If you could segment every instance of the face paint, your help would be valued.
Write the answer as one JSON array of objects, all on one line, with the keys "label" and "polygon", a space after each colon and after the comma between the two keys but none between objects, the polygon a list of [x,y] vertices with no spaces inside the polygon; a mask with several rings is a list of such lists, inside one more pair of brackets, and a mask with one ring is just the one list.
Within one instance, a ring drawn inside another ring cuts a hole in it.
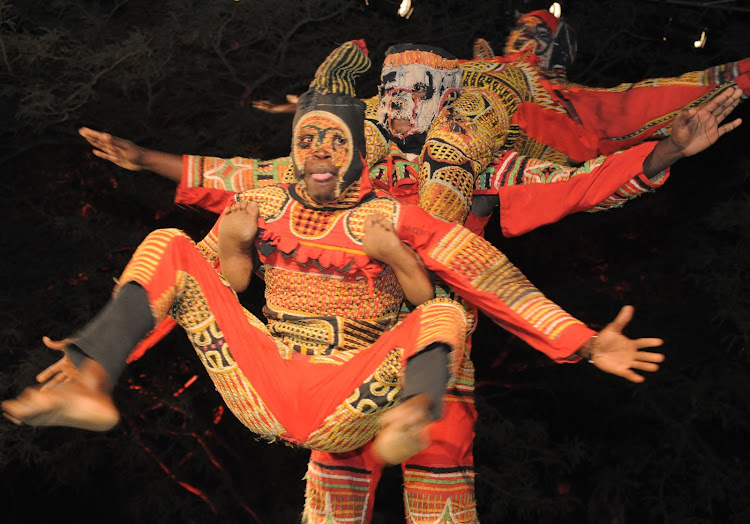
[{"label": "face paint", "polygon": [[460,93],[461,81],[461,69],[457,67],[450,69],[441,69],[413,61],[421,55],[425,56],[425,62],[443,60],[430,52],[408,51],[409,59],[413,63],[399,63],[398,58],[393,58],[392,62],[399,65],[384,65],[381,75],[381,84],[379,88],[380,101],[378,111],[378,122],[395,137],[402,138],[416,134],[426,133],[441,108]]},{"label": "face paint", "polygon": [[518,20],[517,24],[511,32],[506,41],[504,52],[506,54],[512,54],[524,51],[531,51],[538,56],[544,54],[552,41],[553,33],[553,29],[542,19],[534,15],[525,15]]},{"label": "face paint", "polygon": [[[338,197],[341,193],[354,180],[349,180],[345,177],[353,160],[353,142],[350,130],[343,120],[334,114],[322,111],[313,111],[301,116],[294,129],[293,136],[292,159],[303,181],[308,187],[308,191],[313,198],[329,201]],[[326,188],[326,192],[319,195],[313,183],[325,183],[332,179],[336,179],[335,189]]]},{"label": "face paint", "polygon": [[312,153],[319,149],[325,149],[331,154],[333,165],[341,172],[345,172],[351,163],[352,157],[351,145],[352,141],[351,134],[341,119],[330,113],[314,112],[306,115],[299,121],[295,130],[295,143],[294,147],[295,163],[304,169],[305,162]]}]

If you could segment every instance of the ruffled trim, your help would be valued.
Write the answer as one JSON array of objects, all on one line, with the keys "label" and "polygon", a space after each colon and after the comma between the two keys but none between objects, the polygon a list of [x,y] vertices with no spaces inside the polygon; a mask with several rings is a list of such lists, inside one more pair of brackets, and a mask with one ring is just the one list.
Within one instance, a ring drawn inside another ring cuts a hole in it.
[{"label": "ruffled trim", "polygon": [[267,256],[275,250],[279,250],[285,258],[290,258],[299,265],[306,265],[313,263],[322,270],[334,269],[338,272],[353,277],[357,274],[363,274],[368,279],[368,291],[371,295],[374,290],[374,279],[384,271],[386,265],[364,254],[357,254],[342,249],[330,248],[319,245],[305,242],[293,237],[283,236],[277,231],[267,229],[267,224],[261,216],[258,221],[258,230],[257,239],[260,255]]}]

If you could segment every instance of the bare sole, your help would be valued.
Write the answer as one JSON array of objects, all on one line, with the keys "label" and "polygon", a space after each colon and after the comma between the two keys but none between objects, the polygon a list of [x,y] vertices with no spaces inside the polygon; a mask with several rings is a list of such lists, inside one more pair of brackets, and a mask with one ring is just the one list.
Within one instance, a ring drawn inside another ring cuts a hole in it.
[{"label": "bare sole", "polygon": [[391,409],[382,418],[384,426],[378,433],[373,441],[372,450],[376,457],[388,464],[392,465],[399,464],[427,448],[430,443],[427,426],[431,421],[428,408],[430,403],[425,402],[426,395],[418,395]]},{"label": "bare sole", "polygon": [[29,387],[15,399],[3,401],[1,405],[5,417],[15,424],[37,426],[63,426],[95,431],[106,431],[118,424],[120,416],[110,396],[87,386],[79,380],[70,380],[45,389],[40,386]]}]

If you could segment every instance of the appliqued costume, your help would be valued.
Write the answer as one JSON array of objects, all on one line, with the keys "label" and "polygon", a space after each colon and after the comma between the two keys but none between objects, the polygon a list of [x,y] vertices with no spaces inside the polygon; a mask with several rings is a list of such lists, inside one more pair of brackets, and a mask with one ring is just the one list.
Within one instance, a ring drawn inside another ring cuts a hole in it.
[{"label": "appliqued costume", "polygon": [[[504,232],[527,230],[536,220],[539,226],[548,222],[555,212],[560,217],[610,199],[616,193],[632,197],[659,184],[639,185],[641,192],[631,191],[630,184],[644,177],[641,172],[643,160],[654,147],[653,143],[624,153],[619,161],[601,158],[577,168],[519,157],[516,153],[504,153],[474,183],[476,193],[500,195],[501,209],[514,210],[503,214],[502,227]],[[434,443],[428,449],[406,461],[402,466],[404,477],[404,501],[409,522],[431,522],[437,519],[448,522],[475,522],[477,518],[474,494],[473,443],[476,412],[473,402],[474,372],[471,361],[466,357],[456,370],[456,378],[444,399],[443,416],[430,427]],[[369,446],[342,455],[313,450],[307,475],[305,517],[307,522],[322,522],[330,514],[347,518],[371,514],[374,494],[383,467],[370,455]],[[284,158],[261,164],[253,160],[232,159],[228,162],[217,158],[185,156],[183,177],[177,192],[177,200],[182,203],[195,204],[211,209],[211,202],[218,204],[232,191],[258,187],[271,182],[269,178],[257,175],[259,169],[276,174],[279,182],[295,178],[288,159]],[[419,165],[392,140],[387,155],[370,168],[370,182],[406,202],[419,203]],[[529,212],[537,206],[528,207],[519,212],[520,203],[533,204],[536,191],[551,205],[543,213]],[[477,218],[466,223],[474,232],[481,233],[486,221]],[[576,176],[575,190],[564,181]],[[477,318],[470,305],[467,311],[471,318]],[[331,478],[339,478],[339,483],[332,483]],[[371,140],[375,134],[365,134]]]},{"label": "appliqued costume", "polygon": [[[487,81],[495,92],[483,90],[460,96],[446,107],[427,133],[428,141],[424,146],[410,136],[385,138],[377,99],[368,101],[368,121],[364,128],[372,184],[408,201],[417,201],[438,216],[459,221],[468,213],[472,192],[478,189],[490,193],[507,189],[515,196],[500,200],[512,206],[546,183],[577,177],[577,192],[586,192],[585,177],[594,178],[609,166],[605,160],[597,160],[578,169],[527,164],[535,174],[518,179],[512,175],[518,162],[504,155],[483,179],[486,185],[479,184],[475,173],[484,171],[497,152],[508,146],[529,148],[516,126],[510,130],[512,141],[503,136],[510,124],[509,111],[518,106],[521,100],[511,87],[530,90],[530,80],[521,70],[484,63],[477,66],[480,71],[506,69],[507,78],[499,79],[472,72],[475,83]],[[436,423],[435,444],[403,465],[407,516],[412,522],[435,521],[474,522],[476,518],[472,445],[476,412],[473,405],[473,368],[469,359],[465,357],[455,370],[457,374],[445,400],[442,420]],[[307,476],[305,520],[318,523],[333,515],[349,517],[371,513],[373,493],[383,465],[373,462],[368,446],[344,454],[313,451]],[[178,190],[178,201],[211,208],[211,201],[217,206],[229,191],[262,186],[273,178],[276,183],[294,180],[289,159],[278,159],[269,163],[259,163],[253,160],[233,159],[229,162],[214,158],[185,156],[183,179]],[[439,100],[448,101],[457,94],[454,81],[459,63],[444,57],[426,65],[447,69],[446,77],[416,86],[414,90],[432,94]],[[642,161],[648,153],[639,152],[630,163],[620,162],[632,172],[605,194],[598,192],[598,203],[610,198],[617,192],[623,196],[634,196],[627,185],[640,176]],[[424,124],[403,93],[382,91],[385,99],[402,105],[403,115],[413,114],[415,130]],[[420,54],[406,52],[406,58],[395,53],[389,65],[396,69]],[[575,209],[583,200],[552,200],[560,204],[556,208]],[[540,154],[568,160],[545,146]],[[516,190],[519,182],[535,187],[526,193]],[[423,154],[421,166],[415,163],[414,147]],[[529,219],[524,219],[517,229],[529,228]],[[335,487],[331,484],[331,478],[345,479]],[[560,193],[562,184],[548,184]],[[516,213],[509,213],[510,229]],[[273,319],[285,316],[271,311]],[[550,176],[534,176],[546,170]]]},{"label": "appliqued costume", "polygon": [[[579,163],[626,148],[651,138],[662,138],[668,134],[672,120],[683,107],[701,105],[728,87],[737,86],[750,94],[750,58],[673,78],[652,79],[607,89],[586,87],[546,78],[536,65],[537,57],[530,53],[527,61],[501,57],[480,61],[443,61],[440,65],[450,71],[460,66],[464,72],[461,95],[443,108],[428,132],[423,146],[417,141],[390,137],[383,127],[379,96],[367,100],[367,121],[365,125],[368,164],[381,166],[396,151],[406,160],[410,154],[421,154],[418,176],[419,205],[432,215],[461,224],[469,213],[476,182],[504,151],[514,151],[523,155],[562,164]],[[196,188],[218,176],[216,188],[237,191],[253,178],[262,179],[254,162],[187,156],[188,173],[180,187]],[[419,61],[420,52],[392,59],[400,68]],[[287,180],[283,173],[276,171],[279,181]],[[243,183],[235,186],[236,177],[243,177]]]},{"label": "appliqued costume", "polygon": [[[652,179],[642,173],[643,162],[657,144],[653,140],[610,155],[595,158],[575,167],[524,156],[514,152],[506,152],[497,157],[474,183],[473,194],[498,196],[501,232],[507,237],[517,236],[580,211],[596,212],[620,207],[630,200],[661,187],[669,179],[669,169]],[[234,159],[230,161],[218,158],[184,155],[183,160],[183,177],[176,194],[176,202],[200,207],[218,214],[223,208],[223,202],[234,193],[294,178],[288,157],[267,161],[263,165],[280,165],[280,181],[273,181],[255,176],[255,167],[260,162],[248,159]],[[417,173],[420,165],[415,161],[408,161],[394,144],[389,156],[370,168],[370,182],[374,187],[385,191],[406,203],[417,204],[419,199]],[[489,218],[469,214],[465,226],[477,234],[481,234]],[[202,163],[203,167],[212,166],[200,175],[194,167],[196,163]]]},{"label": "appliqued costume", "polygon": [[244,310],[209,261],[216,260],[216,226],[197,249],[185,235],[175,230],[156,231],[141,245],[120,279],[121,284],[134,280],[147,289],[155,319],[172,317],[184,328],[221,395],[238,418],[253,431],[331,453],[349,452],[366,444],[376,433],[379,414],[398,399],[399,374],[407,357],[436,340],[451,345],[453,374],[465,357],[464,340],[470,326],[462,305],[439,299],[419,307],[394,329],[403,296],[390,268],[367,258],[361,247],[364,217],[373,212],[381,213],[397,226],[400,238],[419,253],[426,266],[505,327],[557,361],[566,361],[594,333],[545,298],[493,246],[459,226],[443,222],[385,195],[374,195],[352,209],[312,209],[304,205],[296,186],[273,186],[238,194],[237,200],[252,199],[259,203],[261,217],[256,245],[265,269],[268,327]]}]

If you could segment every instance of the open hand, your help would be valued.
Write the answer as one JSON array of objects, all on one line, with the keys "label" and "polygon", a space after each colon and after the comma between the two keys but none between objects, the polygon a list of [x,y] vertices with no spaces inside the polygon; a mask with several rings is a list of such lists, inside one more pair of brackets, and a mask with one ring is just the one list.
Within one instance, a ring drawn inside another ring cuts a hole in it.
[{"label": "open hand", "polygon": [[741,124],[742,120],[738,118],[724,125],[719,124],[735,109],[740,102],[742,90],[734,88],[728,88],[701,107],[684,108],[675,119],[672,126],[672,130],[668,138],[682,153],[685,157],[694,155],[704,150],[713,144],[723,135],[735,129]]},{"label": "open hand", "polygon": [[664,340],[657,338],[647,338],[631,339],[621,333],[632,318],[634,310],[633,306],[624,306],[613,321],[600,331],[597,337],[587,342],[589,358],[593,365],[605,372],[619,376],[636,383],[644,382],[645,378],[633,370],[652,372],[659,371],[658,363],[664,362],[665,356],[659,353],[640,351],[645,348],[662,346]]},{"label": "open hand", "polygon": [[125,169],[133,171],[139,171],[144,169],[143,163],[144,149],[131,141],[85,127],[79,128],[79,134],[89,142],[94,147],[93,154],[96,156],[109,161]]}]

